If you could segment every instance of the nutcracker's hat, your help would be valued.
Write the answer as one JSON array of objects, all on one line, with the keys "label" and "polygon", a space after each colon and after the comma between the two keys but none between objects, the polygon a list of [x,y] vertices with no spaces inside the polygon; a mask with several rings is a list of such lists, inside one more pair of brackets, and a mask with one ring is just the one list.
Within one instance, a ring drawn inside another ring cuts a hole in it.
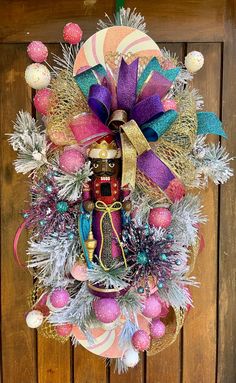
[{"label": "nutcracker's hat", "polygon": [[96,159],[113,159],[120,158],[121,156],[121,152],[116,143],[114,139],[114,136],[110,135],[108,135],[100,139],[91,145],[88,150],[88,157]]}]

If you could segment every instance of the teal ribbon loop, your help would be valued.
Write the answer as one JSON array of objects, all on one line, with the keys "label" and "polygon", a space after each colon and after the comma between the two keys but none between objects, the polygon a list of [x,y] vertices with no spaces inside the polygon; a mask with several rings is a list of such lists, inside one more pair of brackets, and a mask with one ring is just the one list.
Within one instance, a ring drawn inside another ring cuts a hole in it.
[{"label": "teal ribbon loop", "polygon": [[159,117],[142,125],[141,128],[144,135],[149,142],[154,142],[158,140],[165,132],[171,128],[171,126],[177,118],[178,114],[175,110],[169,110]]},{"label": "teal ribbon loop", "polygon": [[106,76],[106,71],[104,67],[100,64],[97,64],[97,65],[84,71],[84,72],[77,74],[74,78],[77,84],[86,98],[87,100],[88,98],[91,85],[100,84],[98,75],[103,77]]},{"label": "teal ribbon loop", "polygon": [[198,123],[197,134],[200,135],[214,134],[217,135],[227,138],[227,136],[223,128],[222,123],[216,115],[215,113],[211,112],[197,112],[197,117]]}]

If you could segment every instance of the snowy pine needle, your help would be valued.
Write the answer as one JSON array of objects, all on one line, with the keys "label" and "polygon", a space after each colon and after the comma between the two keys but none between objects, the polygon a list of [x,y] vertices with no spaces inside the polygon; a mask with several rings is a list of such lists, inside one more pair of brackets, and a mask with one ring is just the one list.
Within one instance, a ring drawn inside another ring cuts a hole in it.
[{"label": "snowy pine needle", "polygon": [[25,174],[39,169],[42,165],[48,164],[47,153],[50,147],[47,143],[45,131],[38,125],[34,118],[27,112],[20,111],[17,116],[16,120],[13,127],[14,131],[10,136],[9,141],[13,148],[13,150],[17,151],[17,158],[14,162],[15,168],[17,172]]},{"label": "snowy pine needle", "polygon": [[136,12],[136,7],[132,12],[130,8],[125,9],[122,6],[116,14],[114,14],[114,20],[112,20],[106,13],[105,15],[106,19],[105,21],[100,19],[97,24],[98,28],[98,29],[102,29],[117,25],[118,26],[126,26],[134,28],[139,30],[145,33],[147,33],[146,24],[144,17],[139,13]]},{"label": "snowy pine needle", "polygon": [[109,271],[106,271],[98,264],[93,263],[93,268],[89,269],[88,272],[88,280],[94,284],[99,283],[100,283],[106,288],[114,288],[116,289],[125,288],[129,286],[130,279],[129,276],[129,269],[127,269],[122,265],[124,264],[115,264],[111,267]]},{"label": "snowy pine needle", "polygon": [[72,201],[72,202],[77,200],[81,197],[83,189],[84,184],[85,184],[90,181],[90,176],[92,175],[92,171],[90,166],[90,162],[86,162],[83,168],[81,168],[78,172],[71,174],[64,172],[60,170],[60,171],[56,177],[55,175],[55,179],[59,187],[59,189],[58,196],[63,199],[67,199],[68,201]]},{"label": "snowy pine needle", "polygon": [[62,56],[62,57],[59,56],[53,53],[52,54],[55,65],[53,67],[55,73],[59,73],[62,70],[66,70],[72,73],[73,73],[73,70],[75,59],[80,49],[81,45],[80,43],[75,45],[63,44],[61,42]]}]

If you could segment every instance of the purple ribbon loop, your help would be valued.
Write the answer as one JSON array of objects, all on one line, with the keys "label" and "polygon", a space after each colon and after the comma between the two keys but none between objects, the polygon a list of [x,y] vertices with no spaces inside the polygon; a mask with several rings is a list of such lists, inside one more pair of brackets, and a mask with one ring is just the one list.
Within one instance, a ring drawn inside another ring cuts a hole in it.
[{"label": "purple ribbon loop", "polygon": [[130,115],[130,119],[134,119],[137,123],[139,125],[141,125],[151,120],[161,116],[164,112],[164,111],[161,100],[159,95],[156,94],[144,99],[136,104],[131,111]]},{"label": "purple ribbon loop", "polygon": [[104,85],[95,84],[90,87],[89,95],[88,100],[88,104],[91,109],[96,115],[103,123],[106,123],[110,114],[111,100],[111,94],[107,87],[103,86]]},{"label": "purple ribbon loop", "polygon": [[117,95],[118,109],[122,109],[128,112],[131,110],[135,103],[136,99],[137,75],[138,77],[138,59],[134,60],[131,64],[127,64],[122,57],[119,72],[117,86]]}]

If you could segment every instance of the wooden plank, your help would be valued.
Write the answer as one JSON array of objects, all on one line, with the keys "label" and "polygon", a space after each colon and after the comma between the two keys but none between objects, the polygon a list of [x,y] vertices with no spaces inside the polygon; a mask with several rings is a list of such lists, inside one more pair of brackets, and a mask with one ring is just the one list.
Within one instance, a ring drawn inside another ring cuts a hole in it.
[{"label": "wooden plank", "polygon": [[48,382],[53,383],[70,383],[71,381],[70,354],[70,344],[69,342],[62,344],[53,339],[48,339],[38,336],[38,383],[44,383]]},{"label": "wooden plank", "polygon": [[[218,197],[218,189],[215,184],[209,183],[209,188],[201,193],[202,202],[204,206],[204,213],[208,216],[208,220],[207,224],[202,226],[202,230],[205,240],[205,247],[204,251],[200,253],[197,260],[195,269],[193,273],[201,284],[199,289],[193,288],[192,291],[195,308],[191,310],[186,321],[184,328],[183,371],[183,383],[196,382],[215,382],[216,354],[216,315],[217,309],[216,305],[217,299],[217,243]],[[197,44],[187,44],[188,51],[197,50],[202,52],[205,58],[205,64],[203,68],[195,77],[193,84],[204,98],[205,110],[212,111],[219,114],[220,104],[221,70],[221,44],[216,43],[208,44]],[[210,137],[210,141],[218,141],[217,137]]]},{"label": "wooden plank", "polygon": [[[180,379],[181,362],[182,354],[182,349],[181,334],[173,345],[164,350],[160,353],[156,354],[155,356],[151,356],[147,358],[147,383],[162,383],[168,381],[172,383],[179,383]],[[172,53],[176,53],[177,56],[182,63],[185,53],[185,44],[181,43],[161,43],[163,44],[158,44],[160,48],[164,48],[164,47]]]},{"label": "wooden plank", "polygon": [[74,349],[74,383],[106,383],[107,381],[106,360],[91,353],[85,349],[81,346],[79,346]]},{"label": "wooden plank", "polygon": [[[31,111],[31,93],[24,80],[24,72],[27,62],[24,45],[7,45],[3,44],[1,48],[0,66],[1,70],[1,106],[2,110],[1,117],[1,155],[2,159],[1,188],[1,232],[2,236],[1,251],[1,300],[2,322],[2,339],[3,382],[7,383],[24,382],[37,382],[37,371],[35,337],[35,332],[27,327],[25,321],[25,313],[28,309],[27,300],[27,296],[32,286],[32,279],[29,273],[18,266],[13,259],[13,240],[16,229],[22,221],[20,211],[24,208],[27,191],[26,176],[19,175],[14,171],[12,163],[15,158],[15,154],[9,145],[5,134],[12,131],[12,121],[15,120],[16,114],[20,109]],[[20,242],[19,253],[24,256],[26,244],[26,236],[24,233]]]},{"label": "wooden plank", "polygon": [[[236,264],[236,235],[235,237],[236,229],[235,223],[236,211],[235,199],[236,193],[236,180],[231,178],[229,182],[221,187],[220,198],[220,232],[219,255],[219,305],[218,309],[219,313],[218,342],[218,383],[231,383],[236,381],[236,369],[235,365],[236,355],[236,327],[235,322],[236,300],[236,280],[235,276]],[[229,139],[223,143],[232,156],[235,156],[236,140],[235,130],[236,124],[236,116],[235,112],[236,106],[236,89],[235,84],[236,62],[236,33],[235,26],[236,18],[235,1],[227,1],[226,8],[226,33],[227,39],[224,44],[223,55],[224,59],[223,66],[223,108],[222,112],[223,122]],[[236,163],[234,160],[233,164],[234,170],[234,174],[236,174]]]},{"label": "wooden plank", "polygon": [[[69,22],[75,22],[80,25],[84,33],[85,40],[92,34],[96,32],[98,19],[103,18],[105,13],[112,16],[115,10],[115,1],[105,0],[80,0],[75,2],[74,0],[59,0],[55,1],[41,0],[37,5],[33,2],[29,0],[2,0],[0,4],[1,23],[0,28],[0,42],[26,42],[34,40],[41,40],[45,42],[58,42],[63,40],[62,33],[64,25]],[[9,20],[14,21],[15,22],[9,22]]]},{"label": "wooden plank", "polygon": [[155,41],[171,42],[212,41],[222,41],[224,38],[224,6],[225,0],[191,0],[193,1],[185,0],[180,1],[164,0],[153,1],[133,0],[126,0],[125,7],[136,8],[145,18],[150,35]]},{"label": "wooden plank", "polygon": [[[62,344],[55,340],[51,339],[47,339],[39,334],[38,337],[38,349],[37,347],[38,355],[38,383],[44,383],[48,381],[51,383],[71,383],[71,372],[74,368],[71,365],[72,358],[71,357],[71,347],[70,342],[65,343],[67,344]],[[48,44],[49,56],[48,61],[50,65],[54,65],[53,64],[51,53],[54,53],[61,56],[61,49],[59,44]],[[36,118],[40,120],[40,115],[36,114]]]},{"label": "wooden plank", "polygon": [[138,365],[133,368],[129,368],[128,372],[124,374],[120,374],[120,375],[116,372],[114,372],[114,365],[113,361],[111,364],[110,371],[110,379],[109,383],[129,383],[131,382],[144,383],[146,382],[145,378],[146,362],[146,357],[145,353],[140,353],[140,360]]}]

